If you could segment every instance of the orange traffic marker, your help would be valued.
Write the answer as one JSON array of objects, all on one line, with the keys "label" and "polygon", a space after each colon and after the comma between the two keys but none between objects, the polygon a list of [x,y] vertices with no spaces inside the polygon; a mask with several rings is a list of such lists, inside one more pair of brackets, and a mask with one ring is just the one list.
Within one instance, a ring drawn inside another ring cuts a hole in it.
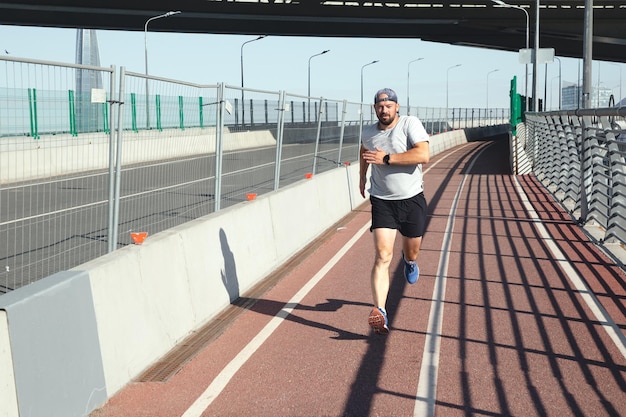
[{"label": "orange traffic marker", "polygon": [[148,234],[147,232],[139,232],[135,233],[133,232],[131,233],[130,234],[131,238],[136,245],[141,245],[144,241],[146,238]]}]

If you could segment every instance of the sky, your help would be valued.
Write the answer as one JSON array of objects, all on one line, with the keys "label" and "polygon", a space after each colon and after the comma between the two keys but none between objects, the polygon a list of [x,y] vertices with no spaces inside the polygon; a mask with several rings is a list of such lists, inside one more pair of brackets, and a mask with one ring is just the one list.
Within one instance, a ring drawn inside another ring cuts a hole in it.
[{"label": "sky", "polygon": [[[269,36],[246,44],[243,50],[245,88],[284,92],[307,96],[310,61],[311,96],[359,103],[363,93],[365,103],[370,102],[378,88],[389,87],[396,91],[401,105],[405,107],[408,93],[411,106],[443,107],[482,108],[508,108],[510,81],[517,75],[518,93],[525,94],[525,66],[519,62],[519,53],[422,41],[417,39],[344,38]],[[97,30],[101,67],[125,67],[127,71],[145,73],[146,38],[150,75],[203,84],[223,83],[241,87],[241,60],[243,43],[254,39],[258,36],[148,32],[146,37],[144,31],[117,31]],[[75,62],[76,29],[28,27],[0,25],[0,52],[10,56],[68,63]],[[540,98],[545,96],[548,109],[558,109],[559,63],[562,83],[576,83],[582,73],[580,59],[561,57],[553,63],[539,66],[537,91]],[[613,90],[616,98],[621,94],[623,64],[593,61],[593,84]],[[529,69],[528,84],[532,90],[532,65]],[[313,57],[325,50],[331,50],[325,54]],[[362,67],[376,60],[380,62]],[[361,91],[361,73],[364,87]]]}]

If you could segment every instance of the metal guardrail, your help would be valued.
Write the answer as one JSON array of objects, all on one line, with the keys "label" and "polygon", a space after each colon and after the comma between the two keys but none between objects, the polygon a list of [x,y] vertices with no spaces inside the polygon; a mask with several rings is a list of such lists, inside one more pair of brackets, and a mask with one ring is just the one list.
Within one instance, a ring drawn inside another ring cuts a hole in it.
[{"label": "metal guardrail", "polygon": [[[223,84],[205,85],[129,72],[122,68],[104,68],[0,56],[0,293],[10,291],[62,270],[67,270],[133,242],[132,235],[137,232],[153,234],[247,200],[247,194],[261,195],[305,178],[358,160],[359,139],[363,124],[373,123],[376,119],[371,105],[271,91],[244,89]],[[500,124],[509,120],[508,110],[499,109],[443,109],[412,107],[411,114],[417,115],[431,133],[458,128]]]},{"label": "metal guardrail", "polygon": [[600,240],[607,243],[619,243],[626,246],[626,108],[602,108],[526,114],[526,141],[521,147],[527,156],[533,171],[537,177],[581,224],[593,222],[602,228],[604,232]]}]

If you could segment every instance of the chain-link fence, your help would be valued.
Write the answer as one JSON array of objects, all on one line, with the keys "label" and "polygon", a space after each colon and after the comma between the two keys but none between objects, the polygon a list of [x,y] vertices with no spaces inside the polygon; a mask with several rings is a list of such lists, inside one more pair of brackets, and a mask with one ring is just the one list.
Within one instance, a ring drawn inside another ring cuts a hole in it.
[{"label": "chain-link fence", "polygon": [[53,273],[84,262],[107,253],[108,147],[112,135],[110,105],[103,103],[92,103],[90,92],[76,90],[87,79],[107,97],[111,98],[116,76],[116,69],[111,69],[14,59],[2,59],[0,65],[0,185],[0,291],[8,291]]},{"label": "chain-link fence", "polygon": [[[204,85],[128,72],[123,68],[101,68],[0,56],[0,292],[7,292],[59,271],[68,269],[151,235],[351,162],[358,161],[361,126],[374,122],[376,118],[371,105],[271,91],[247,89],[221,84]],[[415,108],[430,133],[475,126],[474,115],[483,111],[455,109],[446,110]],[[491,119],[492,124],[505,123],[508,117],[502,112],[502,120]]]}]

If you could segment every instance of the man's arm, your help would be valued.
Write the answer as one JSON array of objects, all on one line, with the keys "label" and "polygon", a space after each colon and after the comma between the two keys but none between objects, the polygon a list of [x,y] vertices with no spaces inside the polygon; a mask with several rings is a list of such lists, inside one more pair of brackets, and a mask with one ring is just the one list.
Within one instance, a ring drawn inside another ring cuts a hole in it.
[{"label": "man's arm", "polygon": [[361,144],[360,151],[360,156],[359,160],[360,168],[360,178],[359,187],[360,193],[365,199],[365,187],[367,180],[367,171],[370,164],[364,160],[364,154],[366,151],[365,147]]},{"label": "man's arm", "polygon": [[[389,161],[389,165],[414,165],[428,163],[430,158],[429,147],[429,142],[418,142],[410,149],[405,152],[401,153],[390,154]],[[383,158],[385,157],[386,153],[378,148],[374,151],[367,151],[361,148],[361,157],[362,161],[371,164],[376,164],[380,165],[384,164]]]}]

